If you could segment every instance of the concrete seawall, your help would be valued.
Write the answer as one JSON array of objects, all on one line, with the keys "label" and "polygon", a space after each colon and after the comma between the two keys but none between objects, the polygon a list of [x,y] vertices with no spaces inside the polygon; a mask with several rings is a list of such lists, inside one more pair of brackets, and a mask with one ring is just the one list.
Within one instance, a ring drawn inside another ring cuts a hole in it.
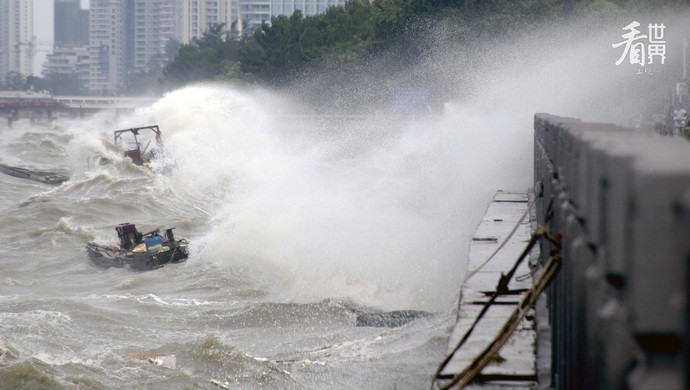
[{"label": "concrete seawall", "polygon": [[[530,240],[531,228],[528,201],[528,194],[498,191],[490,203],[485,215],[471,240],[468,259],[468,273],[463,283],[459,301],[457,322],[449,339],[448,354],[450,358],[439,373],[438,388],[454,387],[454,383],[461,385],[471,382],[481,387],[508,386],[513,389],[531,389],[537,384],[537,373],[535,369],[535,328],[534,315],[532,311],[524,318],[514,321],[515,329],[509,333],[503,329],[508,320],[518,307],[522,292],[531,287],[530,267],[525,259],[515,268],[515,277],[511,278],[506,285],[507,291],[493,298],[498,281],[511,270]],[[490,356],[484,351],[501,334],[510,335],[510,341],[500,347],[500,352]],[[486,357],[488,364],[476,370],[471,369],[477,361]],[[475,319],[481,316],[480,321],[475,324]]]},{"label": "concrete seawall", "polygon": [[[543,196],[536,201],[537,221],[547,220],[546,229],[553,234],[562,233],[562,269],[547,291],[552,344],[551,387],[559,389],[617,389],[627,387],[635,389],[682,389],[690,387],[688,379],[690,264],[690,143],[683,140],[654,136],[604,123],[586,123],[576,119],[537,114],[535,118],[535,183],[543,188]],[[547,260],[549,249],[541,245],[540,263]],[[554,215],[547,217],[550,202]]]}]

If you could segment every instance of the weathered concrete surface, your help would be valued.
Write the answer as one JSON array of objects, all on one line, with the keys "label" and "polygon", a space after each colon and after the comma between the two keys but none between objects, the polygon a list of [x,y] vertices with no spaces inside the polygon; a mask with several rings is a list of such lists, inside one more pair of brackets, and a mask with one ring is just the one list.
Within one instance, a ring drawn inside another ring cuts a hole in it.
[{"label": "weathered concrete surface", "polygon": [[[690,193],[690,143],[681,138],[666,138],[604,123],[587,123],[576,119],[537,114],[535,118],[534,179],[543,196],[535,199],[533,222],[539,220],[550,234],[562,236],[560,272],[536,304],[535,325],[529,318],[521,323],[515,335],[500,353],[500,359],[484,369],[479,381],[469,386],[481,388],[630,389],[685,389],[690,388]],[[463,285],[457,323],[449,343],[449,354],[483,307],[480,303],[489,299],[480,292],[494,289],[501,271],[507,272],[525,245],[531,230],[525,222],[510,245]],[[526,206],[526,194],[522,203],[497,201],[505,194],[499,194],[491,203],[470,247],[469,272],[482,263],[501,242],[521,213],[518,209]],[[501,304],[491,308],[465,345],[443,371],[442,377],[447,378],[463,370],[492,339],[511,311],[514,297],[500,297]],[[553,245],[541,239],[531,262],[533,267],[544,266]],[[518,274],[528,274],[524,263]]]},{"label": "weathered concrete surface", "polygon": [[[554,213],[547,223],[548,231],[563,233],[563,267],[547,293],[552,342],[551,386],[558,389],[682,389],[690,387],[687,371],[690,346],[688,313],[690,269],[687,259],[690,255],[690,145],[684,140],[649,135],[607,124],[582,122],[576,119],[537,114],[535,118],[535,182],[542,185],[545,195],[536,205],[537,219],[545,218],[548,201],[552,198]],[[542,250],[540,262],[546,261]]]},{"label": "weathered concrete surface", "polygon": [[[499,191],[492,200],[482,221],[479,225],[470,244],[468,264],[468,276],[472,271],[480,269],[463,283],[458,312],[458,319],[449,340],[448,353],[452,351],[470,327],[496,287],[502,273],[509,273],[531,238],[530,214],[526,215],[523,221],[519,221],[528,208],[528,195],[524,193],[505,193]],[[536,333],[534,323],[534,315],[530,312],[526,318],[521,321],[513,335],[505,346],[499,351],[499,358],[484,369],[478,386],[493,386],[516,388],[530,388],[536,386],[535,349]],[[476,327],[463,347],[459,350],[441,373],[442,377],[448,378],[462,371],[485,348],[490,344],[513,311],[520,298],[520,294],[499,296]],[[532,280],[530,275],[529,258],[525,258],[514,275],[521,281],[512,280],[508,285],[510,291],[531,288]],[[516,225],[517,229],[512,237],[492,259],[482,267],[485,262],[506,238]]]}]

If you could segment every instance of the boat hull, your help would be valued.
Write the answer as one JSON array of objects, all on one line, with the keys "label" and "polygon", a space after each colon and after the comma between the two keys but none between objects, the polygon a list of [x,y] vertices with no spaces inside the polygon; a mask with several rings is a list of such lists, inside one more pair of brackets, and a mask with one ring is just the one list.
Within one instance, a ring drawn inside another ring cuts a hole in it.
[{"label": "boat hull", "polygon": [[180,243],[165,250],[156,253],[127,251],[119,248],[104,246],[92,243],[87,243],[86,248],[90,260],[93,265],[103,268],[123,268],[127,267],[133,270],[142,271],[156,269],[170,263],[177,263],[185,261],[188,256],[188,249],[186,244]]},{"label": "boat hull", "polygon": [[27,169],[0,164],[0,172],[16,177],[53,185],[57,185],[69,180],[69,176],[63,173],[34,171]]}]

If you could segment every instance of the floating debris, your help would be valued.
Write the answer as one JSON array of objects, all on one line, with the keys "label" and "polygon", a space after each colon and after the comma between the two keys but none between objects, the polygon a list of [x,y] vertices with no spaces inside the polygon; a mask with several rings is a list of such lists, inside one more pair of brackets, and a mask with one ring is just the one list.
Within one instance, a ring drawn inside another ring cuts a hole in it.
[{"label": "floating debris", "polygon": [[424,311],[410,310],[399,310],[395,311],[378,313],[362,313],[357,315],[356,325],[360,327],[397,327],[408,323],[418,318],[430,316],[432,314]]},{"label": "floating debris", "polygon": [[8,166],[9,165],[0,164],[0,172],[16,177],[53,185],[57,185],[69,180],[69,175],[63,173],[40,171],[35,171],[23,168]]},{"label": "floating debris", "polygon": [[160,355],[141,353],[133,353],[122,356],[125,361],[137,361],[146,362],[157,365],[172,369],[176,369],[176,355]]},{"label": "floating debris", "polygon": [[479,242],[498,242],[498,238],[496,237],[472,237],[472,241]]}]

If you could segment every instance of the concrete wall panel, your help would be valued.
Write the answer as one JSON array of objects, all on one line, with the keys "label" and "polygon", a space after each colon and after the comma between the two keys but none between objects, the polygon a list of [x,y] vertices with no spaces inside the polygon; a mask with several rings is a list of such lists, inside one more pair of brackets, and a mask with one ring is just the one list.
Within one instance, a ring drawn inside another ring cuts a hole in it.
[{"label": "concrete wall panel", "polygon": [[[552,342],[553,388],[689,388],[686,373],[689,351],[690,261],[690,143],[680,138],[665,138],[604,123],[587,123],[571,118],[563,118],[538,113],[535,117],[535,183],[540,183],[543,193],[536,206],[537,221],[546,220],[546,228],[551,234],[562,233],[563,267],[548,292]],[[545,261],[547,246],[542,245],[541,262]]]}]

